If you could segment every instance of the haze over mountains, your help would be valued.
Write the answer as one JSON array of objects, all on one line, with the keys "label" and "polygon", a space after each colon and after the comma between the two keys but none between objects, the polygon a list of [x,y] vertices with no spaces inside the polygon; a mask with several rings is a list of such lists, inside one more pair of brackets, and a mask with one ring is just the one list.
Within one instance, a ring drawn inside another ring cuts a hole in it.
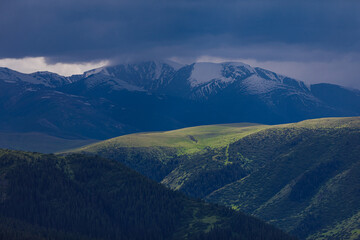
[{"label": "haze over mountains", "polygon": [[[255,68],[242,63],[197,63],[185,65],[164,61],[149,61],[130,64],[124,64],[91,70],[81,75],[66,77],[47,72],[39,72],[31,74],[24,74],[5,68],[0,68],[0,131],[7,134],[7,138],[12,138],[10,133],[38,133],[61,139],[78,140],[103,139],[133,132],[166,130],[189,126],[219,123],[244,122],[252,122],[270,124],[293,122],[311,118],[334,116],[355,116],[360,114],[360,91],[329,84],[317,84],[309,86],[302,82],[261,68]],[[27,143],[31,137],[27,137],[23,142],[19,141],[18,149],[33,150]],[[68,146],[78,146],[79,142],[68,142]],[[34,150],[46,151],[40,147]],[[64,149],[60,147],[54,150]]]}]

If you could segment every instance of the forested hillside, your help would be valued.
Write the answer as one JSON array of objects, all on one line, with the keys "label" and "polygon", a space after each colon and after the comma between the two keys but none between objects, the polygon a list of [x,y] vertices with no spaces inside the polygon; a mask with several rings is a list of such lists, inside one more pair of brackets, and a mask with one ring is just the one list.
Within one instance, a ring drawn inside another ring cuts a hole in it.
[{"label": "forested hillside", "polygon": [[189,199],[181,193],[172,191],[157,183],[142,176],[118,162],[104,159],[99,157],[93,157],[75,154],[64,157],[6,150],[0,150],[0,239],[293,239],[281,231],[252,217],[236,212],[227,208]]}]

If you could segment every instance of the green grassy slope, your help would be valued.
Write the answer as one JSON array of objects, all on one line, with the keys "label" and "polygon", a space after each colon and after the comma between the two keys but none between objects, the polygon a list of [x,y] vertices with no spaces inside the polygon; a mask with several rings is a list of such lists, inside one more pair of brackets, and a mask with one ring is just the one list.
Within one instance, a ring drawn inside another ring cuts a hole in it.
[{"label": "green grassy slope", "polygon": [[69,149],[73,149],[96,142],[99,140],[85,139],[68,139],[56,137],[40,133],[35,132],[27,133],[18,133],[0,132],[0,148],[4,148],[8,149],[30,151],[46,153],[51,153],[63,151]]},{"label": "green grassy slope", "polygon": [[281,231],[256,219],[223,207],[189,199],[179,192],[174,192],[124,166],[118,162],[95,157],[80,155],[70,155],[63,157],[7,150],[0,150],[0,239],[7,239],[260,239],[293,239]]},{"label": "green grassy slope", "polygon": [[146,133],[124,136],[88,146],[79,150],[86,153],[99,154],[122,162],[134,169],[174,189],[180,190],[188,195],[201,198],[238,209],[262,218],[302,238],[319,239],[323,236],[341,236],[345,239],[351,239],[356,235],[359,228],[355,221],[357,214],[360,210],[359,179],[358,165],[360,161],[360,116],[351,118],[332,118],[309,120],[297,123],[272,126],[256,125],[252,126],[232,125],[218,125],[197,127],[162,133]]},{"label": "green grassy slope", "polygon": [[[74,152],[98,154],[104,157],[118,160],[135,170],[157,181],[161,181],[167,175],[178,167],[180,163],[192,161],[188,157],[206,154],[210,151],[218,151],[247,135],[261,130],[268,127],[264,125],[245,123],[239,124],[231,124],[213,125],[194,127],[164,132],[159,132],[141,133],[126,135],[89,145],[75,150]],[[188,164],[180,164],[184,166],[188,166]]]},{"label": "green grassy slope", "polygon": [[108,148],[135,147],[139,148],[152,147],[165,147],[176,148],[179,154],[190,154],[200,152],[209,147],[214,148],[218,148],[229,144],[238,140],[247,135],[261,130],[267,127],[266,125],[261,125],[249,123],[236,123],[234,124],[230,124],[208,125],[196,127],[191,127],[177,130],[162,132],[150,132],[131,134],[118,137],[103,141],[97,144],[96,143],[79,149],[81,151],[96,152],[105,150]]}]

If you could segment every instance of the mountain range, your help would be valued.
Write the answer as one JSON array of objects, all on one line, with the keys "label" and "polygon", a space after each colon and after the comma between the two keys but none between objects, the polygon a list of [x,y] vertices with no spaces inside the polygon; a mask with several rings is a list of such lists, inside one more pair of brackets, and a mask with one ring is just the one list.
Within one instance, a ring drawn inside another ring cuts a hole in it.
[{"label": "mountain range", "polygon": [[[265,124],[275,124],[293,122],[311,118],[342,116],[356,116],[360,114],[360,91],[330,84],[322,84],[308,85],[303,82],[263,69],[236,62],[216,63],[197,63],[182,65],[167,61],[150,61],[104,67],[88,71],[80,75],[65,77],[49,72],[38,72],[30,74],[24,74],[5,68],[0,68],[0,143],[0,147],[12,147],[5,144],[9,140],[18,144],[12,148],[45,152],[62,150],[71,147],[78,147],[80,143],[113,137],[134,132],[168,130],[197,125],[240,122],[253,122]],[[47,141],[43,141],[39,136],[46,136]]]}]

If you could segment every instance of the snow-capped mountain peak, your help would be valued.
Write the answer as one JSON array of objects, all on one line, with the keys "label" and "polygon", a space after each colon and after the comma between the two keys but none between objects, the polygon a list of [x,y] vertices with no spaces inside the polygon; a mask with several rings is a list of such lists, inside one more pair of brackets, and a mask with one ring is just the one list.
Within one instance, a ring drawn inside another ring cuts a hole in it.
[{"label": "snow-capped mountain peak", "polygon": [[48,72],[37,72],[29,74],[26,74],[22,73],[6,68],[0,68],[0,80],[1,80],[7,83],[18,83],[22,82],[24,83],[48,87],[53,88],[66,84],[68,84],[72,82],[70,78],[58,75],[59,74]]},{"label": "snow-capped mountain peak", "polygon": [[187,81],[192,90],[190,94],[191,98],[206,98],[217,93],[226,88],[238,89],[239,92],[250,95],[258,95],[271,94],[278,90],[291,92],[293,94],[307,94],[310,92],[310,88],[305,83],[258,67],[254,68],[246,64],[239,62],[227,62],[219,63],[199,62],[193,64],[192,71]]},{"label": "snow-capped mountain peak", "polygon": [[222,65],[215,63],[204,62],[200,62],[194,64],[192,72],[190,77],[189,80],[192,87],[195,87],[211,81],[214,80],[230,81],[231,79],[223,77],[222,73],[223,67]]},{"label": "snow-capped mountain peak", "polygon": [[220,63],[202,62],[198,62],[193,65],[193,70],[189,79],[191,87],[196,87],[212,81],[220,81],[224,83],[229,83],[243,78],[255,73],[254,69],[248,65],[240,62],[226,62]]},{"label": "snow-capped mountain peak", "polygon": [[50,72],[46,71],[41,71],[37,72],[29,74],[29,75],[37,80],[38,84],[41,84],[45,86],[53,88],[72,83],[73,82],[71,78],[62,76],[55,73]]},{"label": "snow-capped mountain peak", "polygon": [[36,84],[36,80],[30,76],[26,74],[21,73],[10,69],[1,67],[0,70],[0,80],[1,80],[8,83],[15,83],[20,81],[27,82],[31,83]]},{"label": "snow-capped mountain peak", "polygon": [[83,76],[86,78],[92,75],[96,74],[101,73],[105,75],[109,75],[109,74],[106,69],[106,67],[100,67],[95,69],[94,69],[84,72]]}]

